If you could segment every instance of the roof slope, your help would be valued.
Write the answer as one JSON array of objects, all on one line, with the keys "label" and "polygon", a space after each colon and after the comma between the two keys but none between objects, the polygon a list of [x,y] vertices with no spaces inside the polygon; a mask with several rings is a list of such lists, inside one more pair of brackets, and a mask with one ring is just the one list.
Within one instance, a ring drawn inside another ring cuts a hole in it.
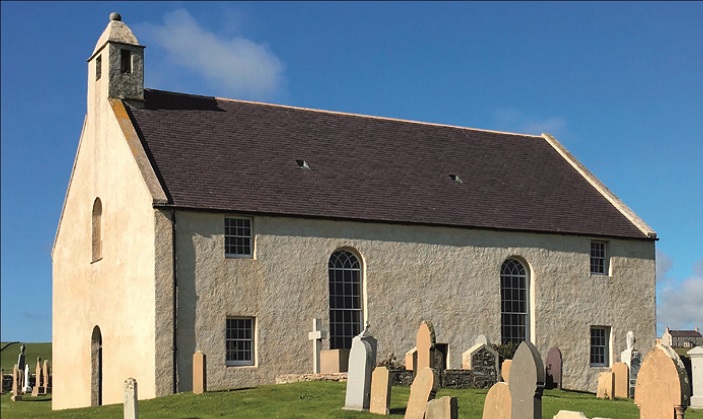
[{"label": "roof slope", "polygon": [[[495,132],[312,110],[146,89],[144,108],[129,107],[130,115],[168,195],[171,206],[242,212],[485,228],[637,238],[648,238],[579,174],[543,137]],[[305,160],[311,170],[302,170],[295,160]],[[457,183],[449,175],[457,175],[463,183]]]}]

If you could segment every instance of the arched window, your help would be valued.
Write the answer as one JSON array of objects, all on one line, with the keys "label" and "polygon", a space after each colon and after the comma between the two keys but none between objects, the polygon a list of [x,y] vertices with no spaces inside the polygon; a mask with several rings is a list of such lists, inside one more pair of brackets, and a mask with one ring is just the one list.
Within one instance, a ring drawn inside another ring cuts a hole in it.
[{"label": "arched window", "polygon": [[522,263],[514,259],[509,259],[502,263],[500,275],[501,289],[501,340],[503,344],[510,343],[518,344],[523,341],[529,340],[529,320],[528,316],[529,310],[528,304],[529,288],[529,278],[528,273]]},{"label": "arched window", "polygon": [[329,260],[329,285],[330,349],[350,349],[353,337],[361,333],[363,320],[362,301],[362,274],[361,265],[357,256],[348,251],[341,250],[333,253]]},{"label": "arched window", "polygon": [[102,259],[102,250],[101,235],[102,223],[101,219],[102,213],[102,206],[100,198],[96,198],[93,205],[92,214],[92,263]]},{"label": "arched window", "polygon": [[98,406],[102,405],[102,336],[99,326],[94,326],[91,336],[91,406]]}]

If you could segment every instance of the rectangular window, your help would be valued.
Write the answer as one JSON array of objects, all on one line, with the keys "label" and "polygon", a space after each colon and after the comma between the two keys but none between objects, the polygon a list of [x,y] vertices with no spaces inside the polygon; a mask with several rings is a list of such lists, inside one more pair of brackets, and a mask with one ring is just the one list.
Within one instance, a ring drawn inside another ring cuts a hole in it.
[{"label": "rectangular window", "polygon": [[608,367],[610,364],[609,355],[610,327],[600,326],[592,326],[590,332],[590,365],[596,367]]},{"label": "rectangular window", "polygon": [[598,241],[591,241],[590,264],[590,270],[591,274],[603,275],[607,275],[609,267],[607,261],[606,242]]},{"label": "rectangular window", "polygon": [[226,365],[239,366],[254,366],[255,332],[255,320],[251,317],[232,317],[226,319],[226,337],[225,341],[226,347]]},{"label": "rectangular window", "polygon": [[248,258],[252,257],[252,236],[251,219],[247,218],[225,218],[225,257],[233,257]]},{"label": "rectangular window", "polygon": [[121,73],[131,73],[132,71],[132,56],[131,51],[130,51],[126,49],[121,49]]},{"label": "rectangular window", "polygon": [[102,58],[100,54],[96,59],[95,64],[96,62],[96,67],[95,80],[99,80],[101,78],[102,62]]}]

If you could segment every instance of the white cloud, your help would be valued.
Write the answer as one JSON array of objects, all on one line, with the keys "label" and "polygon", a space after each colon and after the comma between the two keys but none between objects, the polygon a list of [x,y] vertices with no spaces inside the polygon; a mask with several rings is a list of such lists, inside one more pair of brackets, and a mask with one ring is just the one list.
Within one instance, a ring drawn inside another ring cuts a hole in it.
[{"label": "white cloud", "polygon": [[204,28],[185,10],[180,9],[166,14],[162,25],[145,24],[141,26],[141,30],[153,43],[167,51],[167,57],[172,63],[190,70],[195,74],[204,78],[210,83],[236,97],[245,97],[262,98],[269,97],[277,93],[283,82],[284,66],[266,44],[258,43],[240,36],[229,35],[225,38],[218,36]]},{"label": "white cloud", "polygon": [[544,119],[535,118],[513,108],[498,109],[494,114],[494,118],[499,129],[503,131],[510,131],[529,134],[539,135],[543,133],[548,133],[558,137],[563,134],[566,126],[566,121],[560,117],[552,117]]},{"label": "white cloud", "polygon": [[671,280],[668,275],[669,270],[673,267],[673,262],[671,258],[663,252],[657,248],[656,253],[656,283],[663,283]]},{"label": "white cloud", "polygon": [[[684,329],[689,330],[695,327],[703,328],[703,258],[694,265],[694,275],[680,282],[672,280],[666,279],[658,291],[657,318],[658,333],[660,336],[666,326],[674,329]],[[657,272],[659,275],[659,266],[657,266]]]}]

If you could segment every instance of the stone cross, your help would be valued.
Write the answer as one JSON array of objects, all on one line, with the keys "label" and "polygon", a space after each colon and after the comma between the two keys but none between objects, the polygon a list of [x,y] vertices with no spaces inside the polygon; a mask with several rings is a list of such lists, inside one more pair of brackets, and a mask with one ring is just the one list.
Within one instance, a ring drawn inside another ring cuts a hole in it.
[{"label": "stone cross", "polygon": [[629,331],[626,336],[627,345],[627,349],[621,352],[620,359],[621,357],[621,362],[625,363],[628,367],[629,373],[629,396],[634,398],[635,387],[637,378],[642,360],[641,354],[633,347],[636,340],[632,331]]},{"label": "stone cross", "polygon": [[138,419],[138,402],[137,383],[136,379],[132,378],[128,378],[124,383],[124,411],[123,415],[124,419]]},{"label": "stone cross", "polygon": [[316,375],[320,373],[320,357],[321,349],[322,345],[323,333],[320,329],[320,319],[316,318],[312,318],[312,332],[308,332],[308,339],[313,341],[313,371]]},{"label": "stone cross", "polygon": [[371,392],[371,381],[373,369],[376,364],[376,357],[377,341],[371,334],[367,323],[365,330],[353,338],[349,359],[348,377],[347,382],[345,404],[344,409],[351,410],[368,410],[370,406]]}]

